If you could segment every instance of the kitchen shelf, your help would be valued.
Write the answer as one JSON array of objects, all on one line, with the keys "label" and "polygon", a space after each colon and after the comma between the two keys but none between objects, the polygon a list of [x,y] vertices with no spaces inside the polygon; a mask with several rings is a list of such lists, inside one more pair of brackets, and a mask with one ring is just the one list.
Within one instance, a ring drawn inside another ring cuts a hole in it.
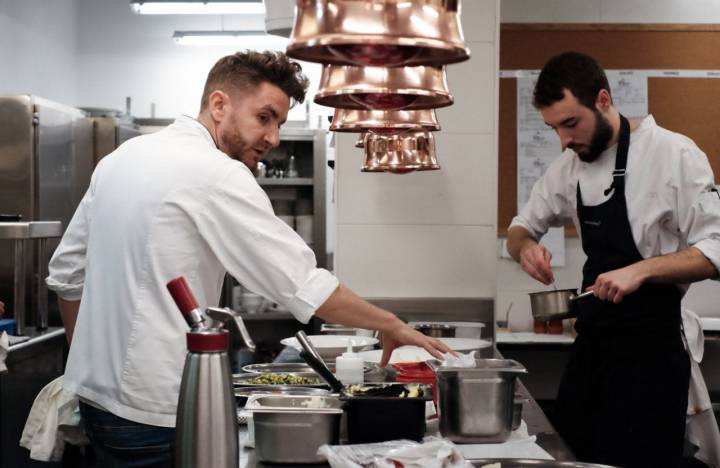
[{"label": "kitchen shelf", "polygon": [[313,178],[276,178],[258,177],[256,179],[260,186],[313,186]]}]

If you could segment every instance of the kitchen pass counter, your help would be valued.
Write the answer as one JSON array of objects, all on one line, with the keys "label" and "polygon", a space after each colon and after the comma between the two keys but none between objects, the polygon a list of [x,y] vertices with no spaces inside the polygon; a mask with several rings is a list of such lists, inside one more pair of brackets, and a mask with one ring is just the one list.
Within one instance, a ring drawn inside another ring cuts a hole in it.
[{"label": "kitchen pass counter", "polygon": [[498,329],[496,332],[496,344],[572,344],[576,338],[568,334],[538,334],[531,332],[514,332]]}]

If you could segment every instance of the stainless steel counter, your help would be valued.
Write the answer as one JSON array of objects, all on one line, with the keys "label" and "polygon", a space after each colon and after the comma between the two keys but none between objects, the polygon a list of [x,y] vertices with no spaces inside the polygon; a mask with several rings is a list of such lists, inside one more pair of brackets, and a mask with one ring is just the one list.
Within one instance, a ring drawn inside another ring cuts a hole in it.
[{"label": "stainless steel counter", "polygon": [[[524,404],[522,417],[527,425],[529,434],[537,436],[536,443],[558,461],[575,461],[573,454],[553,427],[540,407],[521,382],[518,391],[527,397],[528,401]],[[275,465],[257,461],[253,450],[243,446],[243,442],[247,439],[247,426],[243,425],[240,428],[240,453],[239,468],[272,467],[285,467],[294,465]],[[314,465],[298,465],[308,467],[319,466],[327,467],[327,464]],[[500,353],[495,350],[495,356],[501,357]]]}]

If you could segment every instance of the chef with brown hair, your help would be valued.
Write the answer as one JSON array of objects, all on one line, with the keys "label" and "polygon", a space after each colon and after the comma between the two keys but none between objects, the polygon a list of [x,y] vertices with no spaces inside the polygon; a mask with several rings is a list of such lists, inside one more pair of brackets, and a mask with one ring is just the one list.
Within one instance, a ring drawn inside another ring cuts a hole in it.
[{"label": "chef with brown hair", "polygon": [[550,59],[540,73],[534,92],[534,104],[547,124],[557,133],[564,153],[554,161],[533,188],[528,202],[510,224],[507,241],[508,251],[529,275],[547,285],[554,281],[549,251],[537,242],[551,227],[573,222],[579,233],[587,260],[583,268],[582,289],[594,291],[593,297],[577,300],[576,340],[557,395],[555,425],[579,460],[625,467],[677,467],[682,457],[691,363],[684,345],[681,327],[681,300],[691,282],[717,277],[720,264],[720,197],[714,186],[714,176],[706,155],[688,138],[658,126],[651,115],[639,120],[627,120],[614,106],[606,74],[592,57],[571,51]]}]

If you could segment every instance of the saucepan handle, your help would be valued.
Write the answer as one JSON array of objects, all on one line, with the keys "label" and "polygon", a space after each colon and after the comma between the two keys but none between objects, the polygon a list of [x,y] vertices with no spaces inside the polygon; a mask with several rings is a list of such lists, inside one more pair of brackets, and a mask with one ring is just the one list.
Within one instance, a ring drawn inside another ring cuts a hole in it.
[{"label": "saucepan handle", "polygon": [[569,299],[572,303],[573,302],[579,299],[593,295],[594,295],[594,291],[586,291],[582,293],[574,296]]}]

